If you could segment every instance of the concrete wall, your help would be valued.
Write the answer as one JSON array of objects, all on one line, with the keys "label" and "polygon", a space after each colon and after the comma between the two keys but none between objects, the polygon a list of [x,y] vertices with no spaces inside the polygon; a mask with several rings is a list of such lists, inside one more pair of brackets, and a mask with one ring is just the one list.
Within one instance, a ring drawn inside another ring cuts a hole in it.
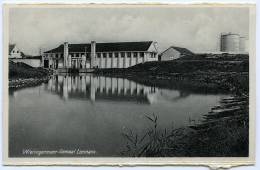
[{"label": "concrete wall", "polygon": [[39,59],[10,59],[11,61],[16,62],[22,62],[33,67],[40,67],[41,65],[41,60]]},{"label": "concrete wall", "polygon": [[[104,53],[96,53],[95,60],[95,65],[99,68],[125,68],[141,63],[149,61],[158,61],[158,57],[157,53],[153,52],[102,52]],[[78,69],[80,65],[79,63],[81,62],[83,66],[83,68],[89,68],[92,66],[91,65],[88,60],[88,62],[86,62],[86,58],[85,55],[81,55],[78,57],[76,57],[75,53],[71,53],[68,55],[67,66],[68,68],[72,67],[75,63],[70,61],[74,60],[78,60],[77,67]],[[49,67],[54,68],[56,65],[56,54],[45,54],[44,57],[45,60],[49,60]],[[63,68],[64,66],[64,59],[60,57],[62,55],[59,55],[59,56],[58,68]],[[116,57],[116,53],[119,55]],[[143,53],[143,58],[142,56]]]},{"label": "concrete wall", "polygon": [[[100,68],[125,68],[141,63],[145,61],[146,60],[142,57],[141,56],[139,51],[135,57],[134,54],[136,52],[131,52],[131,56],[130,57],[126,54],[129,52],[119,52],[118,55],[118,57],[116,57],[115,53],[112,53],[112,57],[109,57],[109,53],[100,53],[98,56],[100,57],[96,57],[96,63],[99,69]],[[157,60],[157,58],[152,58],[151,60],[151,56],[149,52],[146,56],[148,62],[149,61]]]},{"label": "concrete wall", "polygon": [[145,53],[145,62],[150,61],[158,61],[158,55],[157,54],[155,55],[154,53],[150,53],[149,52]]}]

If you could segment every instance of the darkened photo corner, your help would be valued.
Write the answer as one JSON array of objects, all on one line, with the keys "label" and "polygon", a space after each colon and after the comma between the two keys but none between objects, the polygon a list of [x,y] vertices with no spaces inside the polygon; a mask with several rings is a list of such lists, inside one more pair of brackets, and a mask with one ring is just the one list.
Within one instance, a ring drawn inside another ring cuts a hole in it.
[{"label": "darkened photo corner", "polygon": [[171,6],[122,6],[66,7],[61,6],[51,7],[9,7],[8,28],[8,70],[8,110],[8,158],[53,157],[199,157],[249,157],[249,74],[249,7],[241,5],[240,7],[210,6],[179,7]]}]

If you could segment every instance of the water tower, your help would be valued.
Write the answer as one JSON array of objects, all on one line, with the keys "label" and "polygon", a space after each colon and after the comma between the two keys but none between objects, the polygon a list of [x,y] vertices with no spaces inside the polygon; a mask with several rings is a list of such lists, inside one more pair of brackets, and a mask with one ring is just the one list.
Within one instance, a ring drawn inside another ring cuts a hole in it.
[{"label": "water tower", "polygon": [[229,33],[225,33],[223,34],[222,32],[221,36],[220,41],[221,39],[220,50],[223,52],[239,52],[240,48],[239,50],[240,42],[240,38],[239,34]]}]

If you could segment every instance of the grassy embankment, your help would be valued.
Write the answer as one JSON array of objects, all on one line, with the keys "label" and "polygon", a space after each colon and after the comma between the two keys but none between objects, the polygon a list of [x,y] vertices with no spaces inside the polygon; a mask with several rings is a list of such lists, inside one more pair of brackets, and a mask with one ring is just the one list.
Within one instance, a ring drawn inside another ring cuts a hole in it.
[{"label": "grassy embankment", "polygon": [[[243,60],[230,60],[218,59],[204,60],[200,59],[194,60],[183,59],[171,61],[153,62],[148,62],[143,64],[139,64],[126,69],[101,69],[96,71],[96,74],[110,76],[122,77],[126,77],[135,81],[145,84],[153,85],[166,88],[174,88],[179,85],[180,86],[175,88],[183,88],[187,90],[211,92],[224,92],[224,91],[228,92],[232,91],[232,93],[242,93],[248,90],[248,72],[249,68],[248,57],[244,57]],[[235,89],[234,84],[236,87]]]},{"label": "grassy embankment", "polygon": [[152,62],[141,64],[125,69],[112,69],[98,70],[96,74],[101,74],[109,76],[127,77],[144,84],[153,84],[156,86],[168,88],[180,88],[193,91],[216,92],[227,92],[233,96],[222,100],[219,105],[213,108],[211,112],[205,114],[204,119],[200,124],[190,125],[192,126],[179,129],[165,129],[163,130],[158,128],[160,115],[147,116],[148,120],[152,122],[152,126],[147,131],[146,135],[141,136],[130,131],[123,134],[127,142],[126,149],[124,154],[129,156],[213,156],[217,157],[228,156],[248,156],[249,112],[248,94],[249,88],[249,69],[248,56],[235,56],[232,58],[226,58],[222,57],[211,59],[207,59],[201,57],[183,58],[179,60],[160,62]]},{"label": "grassy embankment", "polygon": [[28,65],[20,62],[16,63],[9,61],[9,88],[18,88],[34,86],[42,83],[48,80],[50,73],[48,70],[41,68],[35,68]]}]

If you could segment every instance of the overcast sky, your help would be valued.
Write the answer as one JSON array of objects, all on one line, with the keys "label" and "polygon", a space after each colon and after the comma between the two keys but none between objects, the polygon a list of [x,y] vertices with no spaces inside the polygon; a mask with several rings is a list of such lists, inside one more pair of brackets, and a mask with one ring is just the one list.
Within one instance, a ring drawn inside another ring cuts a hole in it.
[{"label": "overcast sky", "polygon": [[10,9],[9,19],[10,19],[9,25],[10,31],[9,33],[10,43],[15,43],[23,51],[27,54],[35,55],[39,54],[39,48],[47,50],[53,48],[66,41],[70,43],[88,43],[93,40],[97,42],[113,42],[136,41],[146,41],[150,40],[158,42],[159,50],[163,50],[171,45],[185,47],[195,52],[208,51],[219,51],[219,37],[221,32],[229,32],[238,33],[244,36],[248,37],[249,25],[249,12],[248,8],[225,8],[221,7],[215,8],[200,8],[166,7],[162,8],[158,7],[152,7],[140,8],[136,7],[126,8],[95,8],[91,8],[14,8]]}]

